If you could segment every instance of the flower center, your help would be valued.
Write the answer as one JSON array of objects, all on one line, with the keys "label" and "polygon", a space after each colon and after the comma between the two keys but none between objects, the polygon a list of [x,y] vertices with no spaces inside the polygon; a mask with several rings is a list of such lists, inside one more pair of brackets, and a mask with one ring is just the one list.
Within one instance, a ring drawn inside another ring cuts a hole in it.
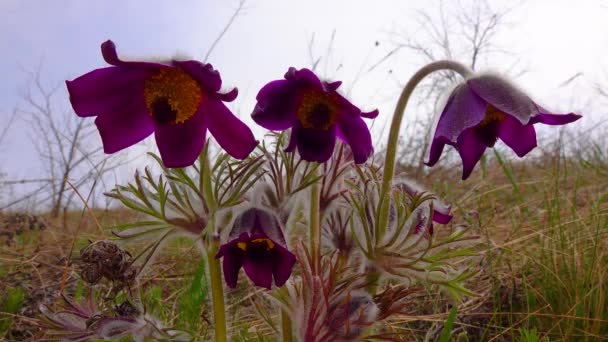
[{"label": "flower center", "polygon": [[297,115],[301,124],[305,128],[310,128],[327,130],[336,122],[338,110],[337,109],[338,107],[334,100],[326,93],[315,91],[310,91],[305,94],[298,109]]},{"label": "flower center", "polygon": [[498,137],[498,132],[499,124],[506,119],[506,115],[494,107],[489,104],[486,109],[485,116],[483,120],[479,123],[475,129],[478,137],[483,141],[485,145],[489,147],[493,147]]},{"label": "flower center", "polygon": [[267,238],[259,238],[246,242],[238,242],[237,247],[244,251],[269,251],[274,248],[274,242]]},{"label": "flower center", "polygon": [[158,124],[177,124],[185,122],[194,115],[203,97],[202,91],[198,83],[186,73],[178,68],[167,67],[160,70],[160,72],[146,80],[144,90],[144,94],[147,106],[150,111],[151,115]]}]

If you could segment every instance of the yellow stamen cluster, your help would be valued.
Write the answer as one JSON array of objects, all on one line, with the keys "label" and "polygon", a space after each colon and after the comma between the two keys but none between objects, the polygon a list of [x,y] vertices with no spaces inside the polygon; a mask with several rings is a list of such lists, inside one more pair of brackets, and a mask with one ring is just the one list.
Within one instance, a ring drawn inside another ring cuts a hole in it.
[{"label": "yellow stamen cluster", "polygon": [[486,110],[484,119],[479,123],[479,126],[483,127],[493,122],[498,122],[502,121],[506,118],[504,113],[495,108],[494,106],[488,105]]},{"label": "yellow stamen cluster", "polygon": [[156,111],[155,104],[158,100],[162,100],[166,101],[175,115],[175,119],[170,123],[175,124],[181,123],[186,121],[194,115],[202,99],[203,95],[202,91],[198,83],[190,76],[179,68],[174,68],[169,67],[161,69],[159,73],[149,78],[145,83],[144,94],[147,106],[153,117],[158,113],[153,112]]},{"label": "yellow stamen cluster", "polygon": [[274,246],[274,242],[271,240],[267,238],[258,238],[252,240],[248,242],[239,242],[237,243],[237,247],[244,251],[248,251],[247,250],[248,245],[256,244],[257,245],[265,245],[267,251],[273,250]]},{"label": "yellow stamen cluster", "polygon": [[338,113],[338,107],[337,100],[331,97],[331,95],[318,91],[310,91],[305,93],[298,108],[297,115],[301,124],[305,128],[313,128],[326,130],[333,125],[336,121]]}]

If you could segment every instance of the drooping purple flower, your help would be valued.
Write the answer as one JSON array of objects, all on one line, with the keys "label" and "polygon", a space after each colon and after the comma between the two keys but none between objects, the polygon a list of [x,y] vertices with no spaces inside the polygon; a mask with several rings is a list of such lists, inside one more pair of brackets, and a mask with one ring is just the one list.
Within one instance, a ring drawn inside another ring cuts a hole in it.
[{"label": "drooping purple flower", "polygon": [[322,81],[309,69],[296,69],[291,67],[284,76],[285,80],[275,80],[264,86],[257,95],[257,104],[252,114],[253,121],[265,128],[272,130],[285,130],[291,128],[291,136],[289,144],[285,150],[289,153],[297,148],[301,158],[308,161],[325,162],[330,158],[333,152],[336,140],[336,136],[349,145],[353,155],[354,162],[358,164],[364,163],[373,152],[371,136],[368,128],[362,118],[375,118],[378,114],[377,110],[367,113],[363,112],[337,92],[337,88],[341,85],[340,81],[330,83]]},{"label": "drooping purple flower", "polygon": [[266,210],[255,208],[250,208],[241,213],[235,220],[229,236],[230,241],[219,248],[216,258],[223,258],[223,270],[226,283],[231,288],[236,288],[239,270],[243,267],[250,280],[256,285],[270,289],[273,277],[276,286],[280,287],[288,280],[296,260],[295,255],[286,249],[286,242],[279,222],[273,213]]},{"label": "drooping purple flower", "polygon": [[95,121],[102,139],[105,153],[113,153],[133,145],[154,133],[164,165],[172,168],[189,166],[195,161],[206,141],[206,132],[208,129],[225,151],[235,158],[244,159],[258,145],[250,129],[235,116],[223,103],[233,101],[238,93],[236,88],[226,93],[219,93],[222,83],[219,72],[210,65],[193,60],[181,61],[173,60],[166,63],[124,61],[118,58],[114,43],[109,40],[100,45],[104,60],[112,66],[94,70],[71,81],[66,81],[71,103],[76,114],[81,117],[97,116]]},{"label": "drooping purple flower", "polygon": [[432,166],[438,161],[445,145],[451,145],[455,147],[461,156],[463,164],[463,180],[469,177],[474,167],[481,157],[487,147],[493,147],[498,137],[504,142],[521,158],[537,146],[536,134],[533,124],[540,123],[551,125],[563,125],[578,120],[581,116],[573,113],[565,114],[553,114],[537,104],[523,92],[507,81],[497,76],[489,74],[481,74],[468,79],[453,90],[440,116],[431,145],[429,160],[426,164]]}]

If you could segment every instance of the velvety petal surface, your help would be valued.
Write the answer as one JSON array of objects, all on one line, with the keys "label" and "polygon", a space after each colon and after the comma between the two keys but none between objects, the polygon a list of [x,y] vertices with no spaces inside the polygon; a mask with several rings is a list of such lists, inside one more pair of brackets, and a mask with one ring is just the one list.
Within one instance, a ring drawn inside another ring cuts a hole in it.
[{"label": "velvety petal surface", "polygon": [[534,102],[522,91],[508,81],[496,75],[486,74],[471,78],[467,82],[468,85],[474,92],[488,103],[502,112],[512,115],[523,124],[527,124],[530,118],[534,115],[538,113],[538,108]]},{"label": "velvety petal surface", "polygon": [[574,113],[564,114],[539,113],[530,119],[530,123],[542,123],[548,125],[562,125],[570,123],[576,121],[583,116]]},{"label": "velvety petal surface", "polygon": [[435,131],[434,138],[443,137],[452,143],[456,143],[458,138],[462,132],[480,123],[484,118],[487,105],[485,101],[469,88],[466,84],[462,84],[454,89],[447,102],[441,114]]},{"label": "velvety petal surface", "polygon": [[243,252],[235,245],[239,240],[234,240],[226,244],[221,246],[216,258],[223,257],[223,262],[222,264],[225,281],[228,287],[235,288],[237,284],[238,276],[239,271],[243,264]]},{"label": "velvety petal surface", "polygon": [[284,80],[277,80],[269,83],[260,90],[256,98],[257,102],[252,114],[252,119],[258,124],[266,129],[275,130],[284,130],[293,126],[297,120],[296,114],[298,103],[301,97],[301,93],[298,86],[292,81]]},{"label": "velvety petal surface", "polygon": [[220,90],[222,82],[219,72],[213,68],[211,64],[205,64],[198,61],[192,60],[186,61],[173,61],[172,64],[180,68],[190,75],[190,76],[205,88],[208,92],[216,92]]},{"label": "velvety petal surface", "polygon": [[148,112],[142,92],[136,96],[132,97],[129,101],[122,106],[110,112],[104,113],[98,116],[95,121],[101,137],[105,153],[111,154],[133,145],[149,136],[154,130],[154,124],[152,119]]},{"label": "velvety petal surface", "polygon": [[237,159],[245,159],[253,150],[257,146],[257,142],[248,126],[241,121],[219,100],[210,98],[204,101],[202,105],[206,123],[210,132],[224,150],[233,157]]},{"label": "velvety petal surface", "polygon": [[144,85],[145,80],[156,72],[156,70],[119,67],[109,67],[94,70],[71,81],[66,81],[66,85],[70,96],[70,101],[75,112],[79,116],[83,117],[99,115],[107,112],[120,110],[123,106],[128,105],[129,101],[143,93]]},{"label": "velvety petal surface", "polygon": [[266,257],[255,261],[248,258],[244,258],[243,267],[245,272],[251,281],[257,286],[264,287],[270,290],[272,285],[273,265],[273,261],[270,257]]},{"label": "velvety petal surface", "polygon": [[506,144],[520,157],[524,156],[537,146],[537,143],[535,130],[532,124],[523,125],[518,120],[508,115],[506,115],[504,120],[498,124],[498,137]]},{"label": "velvety petal surface", "polygon": [[275,253],[273,267],[273,274],[276,286],[280,287],[284,285],[289,278],[291,274],[293,266],[296,262],[296,258],[294,254],[290,252],[279,244],[275,244]]},{"label": "velvety petal surface", "polygon": [[476,133],[473,129],[469,129],[463,133],[459,139],[456,147],[461,157],[463,165],[463,170],[462,179],[464,180],[468,178],[477,163],[481,158],[487,146],[478,138]]},{"label": "velvety petal surface", "polygon": [[255,227],[255,231],[261,233],[262,237],[270,238],[272,240],[278,245],[286,246],[286,242],[284,236],[281,226],[276,216],[272,212],[264,210],[257,210],[256,215]]},{"label": "velvety petal surface", "polygon": [[370,132],[367,126],[360,116],[352,115],[349,113],[342,113],[338,122],[338,136],[347,143],[348,143],[352,151],[355,164],[363,164],[373,153],[373,146]]},{"label": "velvety petal surface", "polygon": [[424,164],[428,166],[432,166],[436,164],[440,157],[446,144],[455,145],[444,137],[440,136],[433,138],[429,151],[429,160]]},{"label": "velvety petal surface", "polygon": [[326,162],[331,156],[334,149],[336,138],[336,129],[335,125],[326,130],[307,128],[303,128],[298,122],[292,129],[292,136],[294,133],[296,138],[298,151],[302,159],[311,162]]},{"label": "velvety petal surface", "polygon": [[206,135],[206,119],[202,110],[202,103],[194,116],[187,121],[179,124],[174,124],[156,125],[155,137],[162,160],[166,167],[171,168],[186,167],[192,165],[199,155],[205,143]]}]

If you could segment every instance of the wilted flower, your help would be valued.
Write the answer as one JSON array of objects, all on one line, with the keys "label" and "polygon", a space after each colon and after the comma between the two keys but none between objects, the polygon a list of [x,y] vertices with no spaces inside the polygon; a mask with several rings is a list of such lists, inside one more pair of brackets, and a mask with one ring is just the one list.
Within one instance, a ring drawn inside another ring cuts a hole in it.
[{"label": "wilted flower", "polygon": [[223,257],[223,270],[226,283],[231,288],[236,287],[239,271],[242,266],[250,280],[256,285],[270,289],[273,277],[276,286],[281,286],[287,281],[291,274],[292,268],[296,260],[295,255],[286,249],[286,242],[279,222],[273,213],[266,210],[255,208],[249,208],[236,217],[229,236],[230,241],[219,248],[216,258]]},{"label": "wilted flower", "polygon": [[111,241],[100,240],[90,244],[80,251],[80,258],[84,264],[81,271],[82,278],[89,283],[94,284],[104,277],[111,281],[117,281],[121,283],[126,284],[134,280],[137,274],[137,270],[132,265],[132,259],[130,254]]},{"label": "wilted flower", "polygon": [[230,102],[235,99],[238,93],[236,88],[225,94],[219,93],[222,81],[218,72],[209,64],[204,64],[194,60],[180,61],[173,60],[165,64],[150,62],[132,62],[119,59],[113,42],[108,40],[101,45],[102,54],[105,61],[113,66],[94,70],[71,81],[66,81],[71,103],[77,115],[82,117],[97,116],[95,122],[99,130],[106,153],[113,153],[139,142],[154,132],[156,141],[164,164],[168,167],[183,167],[191,165],[200,153],[206,140],[207,128],[211,132],[220,145],[232,156],[238,159],[245,159],[257,144],[250,129],[230,112],[222,101]]},{"label": "wilted flower", "polygon": [[257,95],[257,104],[252,114],[253,120],[264,128],[275,130],[285,130],[292,127],[290,141],[286,151],[291,152],[297,147],[301,158],[308,161],[325,162],[330,158],[333,152],[337,136],[346,143],[350,145],[355,163],[364,163],[373,151],[370,132],[361,117],[374,118],[379,114],[377,110],[365,114],[336,91],[342,82],[322,82],[310,69],[303,69],[297,70],[291,66],[284,76],[285,80],[275,80],[264,86]]},{"label": "wilted flower", "polygon": [[582,116],[572,113],[563,115],[551,113],[534,102],[523,92],[506,80],[494,75],[482,74],[471,78],[456,87],[452,92],[440,116],[431,145],[429,160],[426,165],[433,166],[439,159],[445,144],[454,146],[460,154],[463,164],[463,171],[462,180],[468,178],[474,167],[479,160],[487,147],[493,147],[498,137],[504,142],[521,158],[537,146],[536,134],[533,125],[539,123],[550,125],[563,125],[577,120]]}]

